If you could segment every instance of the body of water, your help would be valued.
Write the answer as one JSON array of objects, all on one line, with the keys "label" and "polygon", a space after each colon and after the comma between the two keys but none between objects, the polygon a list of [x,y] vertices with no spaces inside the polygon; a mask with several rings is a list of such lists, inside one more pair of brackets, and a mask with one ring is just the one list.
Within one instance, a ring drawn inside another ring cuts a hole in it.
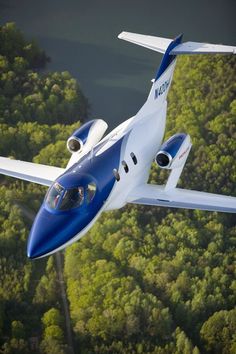
[{"label": "body of water", "polygon": [[70,71],[73,76],[77,78],[90,102],[91,106],[91,118],[102,118],[108,122],[110,129],[130,116],[135,114],[145,100],[151,85],[150,81],[154,76],[161,59],[161,54],[118,40],[117,36],[122,30],[173,38],[180,33],[184,33],[184,40],[203,41],[236,45],[235,15],[236,5],[235,0],[194,1],[182,0],[176,1],[144,0],[129,0],[123,1],[101,0],[97,1],[93,0],[0,0],[0,24],[11,21],[16,22],[19,28],[29,37],[36,39],[51,58],[51,62],[48,66],[49,70]]}]

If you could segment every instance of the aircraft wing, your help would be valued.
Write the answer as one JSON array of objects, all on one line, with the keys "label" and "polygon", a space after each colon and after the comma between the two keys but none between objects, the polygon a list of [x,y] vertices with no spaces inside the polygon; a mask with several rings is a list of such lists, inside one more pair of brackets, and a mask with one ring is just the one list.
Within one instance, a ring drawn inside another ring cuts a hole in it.
[{"label": "aircraft wing", "polygon": [[6,175],[28,181],[47,186],[50,186],[54,180],[64,172],[64,169],[56,167],[39,164],[34,163],[30,162],[26,162],[3,157],[0,157],[0,174]]},{"label": "aircraft wing", "polygon": [[161,206],[172,208],[200,209],[201,210],[224,212],[232,213],[236,213],[236,197],[227,196],[191,190],[176,188],[165,190],[165,186],[162,186],[145,184],[139,186],[133,190],[127,201],[128,203],[148,205]]}]

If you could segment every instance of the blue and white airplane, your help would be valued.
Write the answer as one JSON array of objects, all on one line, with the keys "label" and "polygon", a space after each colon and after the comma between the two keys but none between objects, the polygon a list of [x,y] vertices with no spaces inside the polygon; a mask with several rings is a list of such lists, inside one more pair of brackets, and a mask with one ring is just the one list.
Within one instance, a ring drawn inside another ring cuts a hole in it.
[{"label": "blue and white airplane", "polygon": [[[126,32],[122,32],[118,37],[136,44],[164,54],[161,64],[154,79],[148,98],[137,114],[124,122],[102,139],[107,127],[107,123],[100,119],[91,121],[83,125],[73,133],[67,142],[67,148],[72,154],[66,169],[27,162],[13,160],[8,158],[0,157],[0,173],[50,187],[42,205],[35,219],[28,239],[27,252],[29,258],[39,258],[53,253],[66,247],[82,237],[95,223],[102,212],[120,208],[128,203],[152,205],[169,207],[236,213],[236,198],[227,196],[177,188],[177,184],[191,148],[191,140],[188,134],[178,133],[162,144],[166,124],[167,96],[171,83],[178,54],[206,54],[213,53],[236,54],[236,47],[191,42],[181,43],[182,35],[173,40],[169,39]],[[166,185],[154,185],[148,184],[149,173],[153,159],[162,168],[171,170]]]}]

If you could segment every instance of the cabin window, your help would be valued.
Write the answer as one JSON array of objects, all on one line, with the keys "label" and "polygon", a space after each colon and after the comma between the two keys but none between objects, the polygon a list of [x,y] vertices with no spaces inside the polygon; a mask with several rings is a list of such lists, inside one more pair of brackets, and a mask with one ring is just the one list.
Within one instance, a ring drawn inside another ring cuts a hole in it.
[{"label": "cabin window", "polygon": [[137,163],[137,159],[134,153],[132,152],[130,155],[132,159],[134,164],[136,165]]},{"label": "cabin window", "polygon": [[92,201],[95,195],[96,191],[96,184],[94,182],[90,182],[92,183],[89,183],[86,189],[86,200],[88,204]]},{"label": "cabin window", "polygon": [[122,161],[122,164],[126,173],[130,172],[129,171],[129,169],[127,163],[124,161]]},{"label": "cabin window", "polygon": [[119,181],[120,180],[120,176],[118,171],[116,170],[118,169],[113,169],[113,173],[117,181]]}]

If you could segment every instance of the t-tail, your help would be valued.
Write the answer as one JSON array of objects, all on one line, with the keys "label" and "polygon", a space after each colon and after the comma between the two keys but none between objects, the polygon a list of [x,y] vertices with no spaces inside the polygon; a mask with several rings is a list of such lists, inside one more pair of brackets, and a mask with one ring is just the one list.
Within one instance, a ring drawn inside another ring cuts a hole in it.
[{"label": "t-tail", "polygon": [[146,102],[138,113],[138,114],[150,114],[158,111],[166,100],[167,95],[170,88],[173,75],[178,54],[179,55],[188,54],[236,54],[236,47],[232,46],[221,45],[192,42],[188,42],[182,43],[182,34],[177,37],[173,40],[165,38],[158,37],[127,32],[123,32],[119,34],[118,38],[125,40],[144,47],[164,54],[162,61],[155,77],[156,78],[152,80],[153,84]]}]

